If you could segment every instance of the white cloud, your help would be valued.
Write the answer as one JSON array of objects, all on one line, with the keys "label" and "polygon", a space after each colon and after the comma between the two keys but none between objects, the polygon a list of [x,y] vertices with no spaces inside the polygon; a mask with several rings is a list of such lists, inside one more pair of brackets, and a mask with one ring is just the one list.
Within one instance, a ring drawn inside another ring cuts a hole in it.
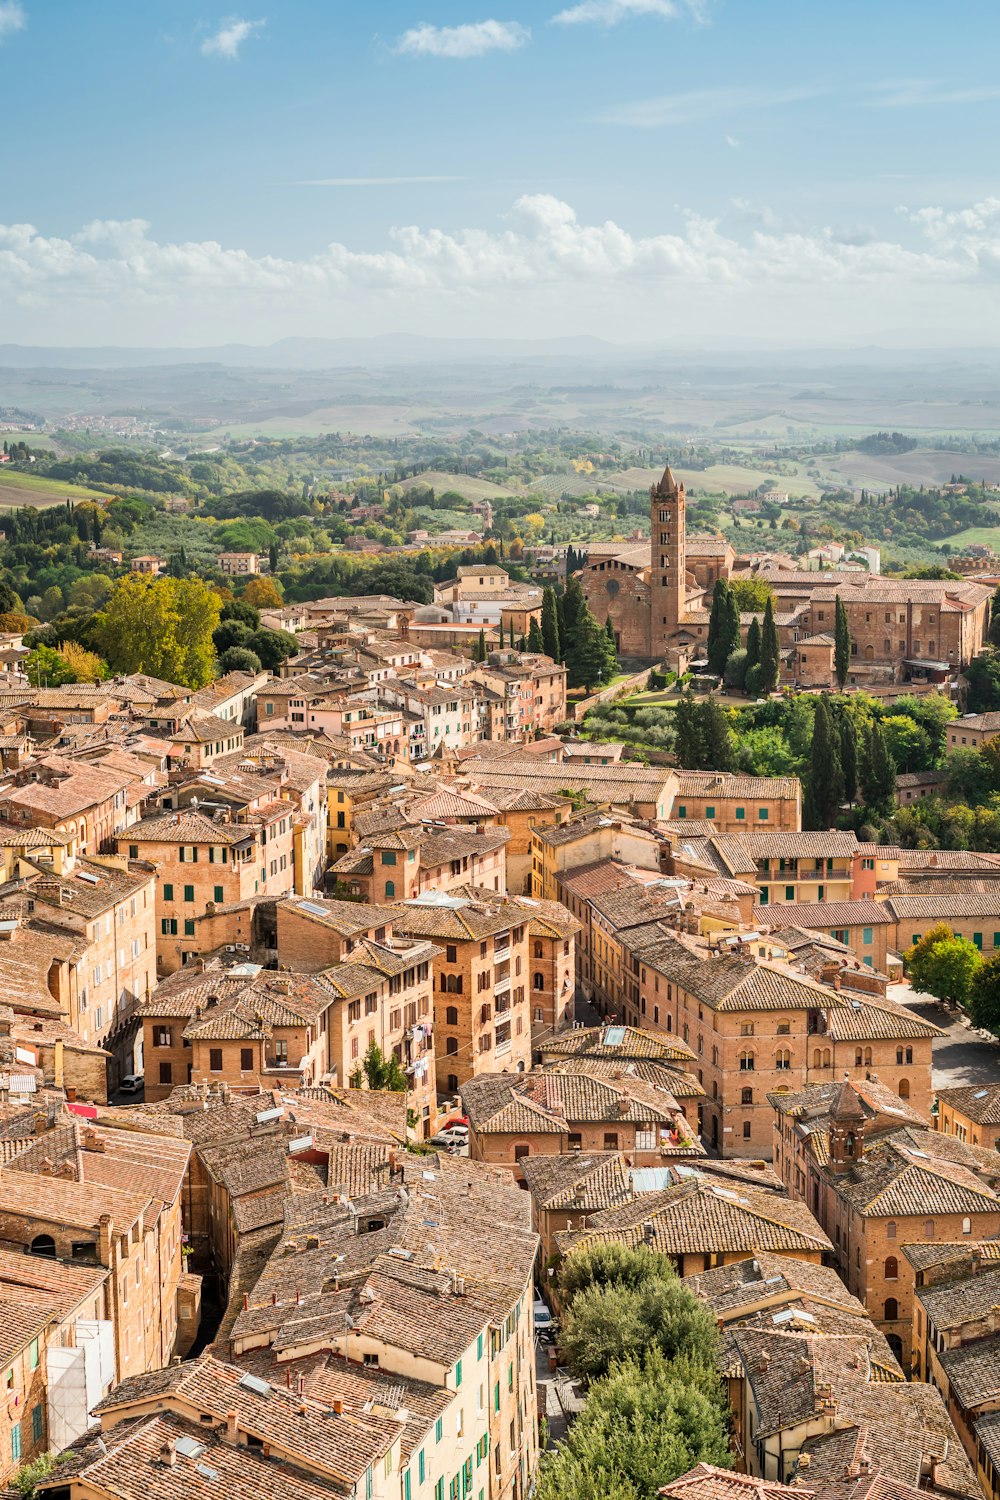
[{"label": "white cloud", "polygon": [[518,22],[489,19],[479,22],[462,24],[452,27],[439,27],[424,23],[403,32],[395,47],[397,53],[457,59],[477,57],[491,51],[512,51],[524,45],[530,38],[530,30]]},{"label": "white cloud", "polygon": [[0,0],[0,41],[17,31],[23,29],[27,23],[27,18],[23,7],[18,0]]},{"label": "white cloud", "polygon": [[724,138],[727,145],[734,149],[740,149],[742,142],[731,134],[727,134]]},{"label": "white cloud", "polygon": [[791,85],[785,88],[721,87],[679,92],[651,98],[630,101],[603,111],[599,117],[604,123],[649,128],[685,123],[750,111],[757,111],[816,98],[827,90],[821,85]]},{"label": "white cloud", "polygon": [[471,331],[473,314],[494,333],[603,331],[613,337],[672,338],[678,326],[698,331],[753,329],[758,338],[813,337],[818,329],[868,336],[888,309],[922,327],[929,308],[953,341],[960,315],[969,331],[983,328],[1000,303],[1000,198],[989,198],[957,212],[934,207],[901,210],[899,237],[825,227],[782,227],[766,210],[745,214],[733,229],[692,212],[673,231],[637,236],[615,222],[583,223],[570,205],[549,194],[520,197],[500,228],[450,231],[412,226],[392,229],[381,248],[357,249],[335,240],[316,254],[298,259],[256,254],[213,241],[159,242],[145,221],[95,221],[70,238],[46,236],[30,225],[0,226],[0,305],[7,337],[31,342],[74,340],[204,342],[211,337],[249,339],[301,330],[387,332],[418,328]]},{"label": "white cloud", "polygon": [[250,20],[230,16],[222,22],[218,30],[202,42],[201,51],[204,56],[218,56],[228,60],[236,59],[244,42],[261,31],[266,23],[264,19]]},{"label": "white cloud", "polygon": [[558,24],[596,24],[613,27],[623,21],[636,17],[652,16],[667,19],[676,19],[685,14],[699,21],[705,18],[706,0],[580,0],[580,2],[556,14],[551,20]]},{"label": "white cloud", "polygon": [[941,80],[909,79],[883,81],[875,85],[870,103],[877,106],[890,108],[913,107],[974,103],[1000,98],[1000,84],[955,86],[942,85]]},{"label": "white cloud", "polygon": [[367,187],[398,186],[414,184],[437,184],[464,181],[464,177],[449,175],[413,175],[407,176],[364,177],[340,177],[321,179],[301,180],[293,185],[297,186],[320,187]]}]

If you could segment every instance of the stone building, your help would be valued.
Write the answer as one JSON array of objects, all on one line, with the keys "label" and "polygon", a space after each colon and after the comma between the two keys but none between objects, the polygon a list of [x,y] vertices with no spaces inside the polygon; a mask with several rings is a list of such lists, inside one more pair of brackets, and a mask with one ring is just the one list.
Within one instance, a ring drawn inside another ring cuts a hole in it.
[{"label": "stone building", "polygon": [[914,1273],[900,1247],[908,1243],[983,1238],[1000,1233],[1000,1161],[992,1154],[913,1124],[886,1090],[873,1093],[868,1085],[845,1081],[830,1097],[823,1097],[821,1113],[813,1114],[805,1092],[796,1099],[771,1093],[775,1114],[774,1161],[788,1190],[807,1203],[835,1245],[836,1263],[849,1288],[863,1301],[900,1361],[908,1365],[911,1349]]},{"label": "stone building", "polygon": [[[864,570],[816,573],[748,559],[737,560],[732,547],[721,538],[687,536],[685,488],[668,469],[650,491],[651,542],[591,548],[580,577],[584,593],[600,624],[611,620],[620,654],[682,666],[707,644],[710,595],[718,578],[749,577],[764,579],[773,590],[779,641],[784,653],[792,652],[791,676],[819,684],[831,650],[826,639],[833,625],[837,595],[845,606],[852,642],[850,685],[917,679],[942,680],[967,665],[984,643],[991,588],[975,581],[890,579]],[[740,617],[745,632],[753,615]]]},{"label": "stone building", "polygon": [[631,1166],[660,1166],[675,1158],[699,1158],[704,1152],[675,1099],[653,1085],[625,1075],[616,1080],[595,1078],[584,1072],[545,1070],[524,1075],[488,1074],[471,1079],[461,1087],[462,1104],[470,1125],[469,1151],[472,1158],[510,1167],[519,1179],[521,1162],[534,1157],[599,1151],[624,1153]]},{"label": "stone building", "polygon": [[942,1134],[954,1136],[960,1141],[989,1150],[1000,1150],[1000,1085],[983,1086],[967,1085],[936,1090],[937,1113],[934,1125]]}]

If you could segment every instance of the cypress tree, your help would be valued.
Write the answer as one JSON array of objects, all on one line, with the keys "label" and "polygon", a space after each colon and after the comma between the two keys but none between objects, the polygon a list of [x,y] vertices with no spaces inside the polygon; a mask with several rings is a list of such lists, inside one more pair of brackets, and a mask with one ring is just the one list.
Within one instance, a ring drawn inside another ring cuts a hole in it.
[{"label": "cypress tree", "polygon": [[684,769],[699,769],[703,767],[704,759],[704,743],[702,729],[702,721],[698,706],[690,693],[686,692],[681,695],[678,701],[675,713],[675,753],[679,766]]},{"label": "cypress tree", "polygon": [[774,621],[773,600],[769,596],[765,605],[761,639],[762,692],[766,695],[774,691],[778,684],[780,669],[780,651],[776,626]]},{"label": "cypress tree", "polygon": [[720,677],[724,669],[727,654],[725,648],[724,625],[727,614],[727,586],[725,580],[720,578],[714,587],[707,638],[707,654],[709,670]]},{"label": "cypress tree", "polygon": [[752,667],[759,665],[761,656],[761,631],[760,622],[755,614],[747,631],[746,646],[747,657],[746,664],[746,670],[748,674]]},{"label": "cypress tree", "polygon": [[887,746],[881,725],[876,721],[872,726],[868,737],[861,777],[862,791],[866,805],[874,809],[888,812],[894,804],[896,781],[895,766]]},{"label": "cypress tree", "polygon": [[537,618],[532,616],[529,626],[529,631],[527,641],[527,650],[533,654],[542,654],[544,650],[543,644],[542,633]]},{"label": "cypress tree", "polygon": [[826,699],[820,696],[816,705],[810,754],[809,795],[810,820],[818,830],[832,827],[844,796],[844,779],[840,761],[839,740]]},{"label": "cypress tree", "polygon": [[703,769],[727,772],[734,769],[735,761],[732,738],[726,716],[721,706],[715,698],[710,697],[701,704],[701,729]]},{"label": "cypress tree", "polygon": [[840,717],[840,755],[844,786],[844,798],[852,805],[856,799],[858,790],[858,752],[857,731],[853,720],[849,714],[845,712]]},{"label": "cypress tree", "polygon": [[848,674],[851,655],[851,639],[846,609],[838,593],[835,603],[835,651],[834,656],[835,670],[838,686],[843,690]]},{"label": "cypress tree", "polygon": [[618,668],[618,649],[612,620],[610,616],[606,621],[604,629],[608,642],[609,678],[615,675]]},{"label": "cypress tree", "polygon": [[487,654],[484,628],[480,628],[479,634],[474,651],[474,660],[480,663],[485,663]]},{"label": "cypress tree", "polygon": [[727,650],[726,657],[727,662],[734,651],[740,648],[741,642],[741,623],[739,603],[734,592],[727,583],[726,590],[727,611],[724,625]]},{"label": "cypress tree", "polygon": [[988,631],[989,640],[995,646],[1000,646],[1000,586],[998,586],[993,595],[990,606],[990,619]]},{"label": "cypress tree", "polygon": [[551,587],[546,587],[543,592],[541,626],[542,646],[543,652],[555,661],[561,660],[560,634],[555,594]]}]

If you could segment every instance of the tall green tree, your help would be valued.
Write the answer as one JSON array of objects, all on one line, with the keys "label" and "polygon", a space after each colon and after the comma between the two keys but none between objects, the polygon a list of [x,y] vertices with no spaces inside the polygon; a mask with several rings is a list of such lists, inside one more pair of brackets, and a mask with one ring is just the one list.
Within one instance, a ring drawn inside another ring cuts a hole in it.
[{"label": "tall green tree", "polygon": [[896,771],[880,724],[876,721],[871,725],[866,738],[865,751],[862,761],[860,782],[864,801],[868,807],[887,813],[894,807],[896,780]]},{"label": "tall green tree", "polygon": [[993,645],[1000,647],[1000,585],[995,590],[991,600],[988,633],[988,638]]},{"label": "tall green tree", "polygon": [[669,1361],[654,1347],[642,1359],[625,1360],[595,1385],[561,1445],[543,1456],[535,1492],[538,1500],[654,1500],[660,1487],[704,1462],[719,1467],[731,1467],[728,1433],[728,1416],[714,1369],[688,1361]]},{"label": "tall green tree", "polygon": [[991,1031],[1000,1037],[1000,955],[996,955],[981,964],[974,973],[971,983],[968,1007],[973,1026]]},{"label": "tall green tree", "polygon": [[834,725],[827,700],[821,696],[817,702],[814,717],[807,790],[807,805],[810,824],[817,829],[825,829],[833,826],[844,797],[844,779],[840,759],[840,737]]},{"label": "tall green tree", "polygon": [[487,652],[484,629],[481,626],[474,648],[474,660],[479,663],[486,662]]},{"label": "tall green tree", "polygon": [[675,711],[675,753],[679,767],[686,769],[698,769],[703,765],[705,753],[701,714],[698,705],[689,691],[679,697]]},{"label": "tall green tree", "polygon": [[530,653],[537,654],[543,653],[544,648],[541,630],[537,618],[532,616],[529,626],[529,630],[527,640],[527,649]]},{"label": "tall green tree", "polygon": [[727,581],[720,578],[715,585],[708,629],[707,650],[709,669],[718,676],[722,675],[729,657],[739,644],[740,636],[739,608],[731,594]]},{"label": "tall green tree", "polygon": [[220,621],[220,602],[217,594],[197,578],[179,580],[130,574],[118,582],[102,610],[94,617],[90,630],[94,643],[114,672],[129,674],[143,672],[188,687],[199,688],[212,679],[215,665],[213,634]]},{"label": "tall green tree", "polygon": [[717,671],[720,675],[725,662],[719,660],[722,624],[725,602],[725,581],[721,578],[716,581],[714,588],[707,633],[706,650],[710,670]]},{"label": "tall green tree", "polygon": [[851,639],[846,609],[838,593],[835,602],[835,641],[834,658],[835,672],[839,688],[843,689],[849,672],[851,653]]},{"label": "tall green tree", "polygon": [[573,576],[568,582],[563,601],[564,611],[564,629],[560,632],[563,643],[568,686],[593,688],[608,682],[616,670],[613,644],[596,620],[587,603],[578,578]]},{"label": "tall green tree", "polygon": [[609,616],[605,623],[604,631],[609,644],[608,649],[609,660],[611,664],[610,676],[614,675],[618,668],[618,650],[613,623]]},{"label": "tall green tree", "polygon": [[734,770],[736,762],[734,740],[725,711],[714,697],[709,697],[701,704],[702,769],[726,772]]},{"label": "tall green tree", "polygon": [[982,964],[982,956],[974,944],[967,938],[955,936],[947,924],[941,923],[933,927],[903,954],[911,986],[919,992],[928,993],[947,1003],[964,1006],[969,1003],[975,978]]},{"label": "tall green tree", "polygon": [[748,628],[746,640],[746,664],[745,673],[749,674],[751,669],[759,665],[761,657],[761,625],[755,614]]},{"label": "tall green tree", "polygon": [[768,598],[765,605],[761,637],[761,689],[766,696],[777,689],[780,673],[780,649],[772,599]]},{"label": "tall green tree", "polygon": [[856,799],[858,790],[858,739],[856,726],[850,714],[841,714],[839,724],[840,758],[844,787],[844,799],[852,805]]},{"label": "tall green tree", "polygon": [[544,653],[555,661],[561,660],[561,650],[558,618],[555,593],[551,587],[546,587],[543,591],[541,629]]}]

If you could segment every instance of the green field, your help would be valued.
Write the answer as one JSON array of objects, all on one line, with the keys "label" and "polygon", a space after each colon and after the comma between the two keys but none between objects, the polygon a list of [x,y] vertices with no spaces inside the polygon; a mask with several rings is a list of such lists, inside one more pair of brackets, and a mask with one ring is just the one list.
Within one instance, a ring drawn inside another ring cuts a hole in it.
[{"label": "green field", "polygon": [[451,491],[461,495],[468,501],[491,500],[525,492],[519,482],[506,489],[488,480],[461,474],[452,474],[439,471],[425,471],[404,482],[404,488],[411,485],[426,484],[433,488],[436,496]]},{"label": "green field", "polygon": [[64,502],[67,498],[76,501],[88,499],[105,499],[109,497],[96,491],[64,481],[55,480],[11,470],[4,466],[0,466],[0,508],[7,509],[22,506],[50,507]]},{"label": "green field", "polygon": [[996,527],[978,527],[968,528],[945,539],[937,545],[946,545],[959,551],[966,546],[976,544],[989,546],[995,551],[1000,550],[1000,526]]}]

